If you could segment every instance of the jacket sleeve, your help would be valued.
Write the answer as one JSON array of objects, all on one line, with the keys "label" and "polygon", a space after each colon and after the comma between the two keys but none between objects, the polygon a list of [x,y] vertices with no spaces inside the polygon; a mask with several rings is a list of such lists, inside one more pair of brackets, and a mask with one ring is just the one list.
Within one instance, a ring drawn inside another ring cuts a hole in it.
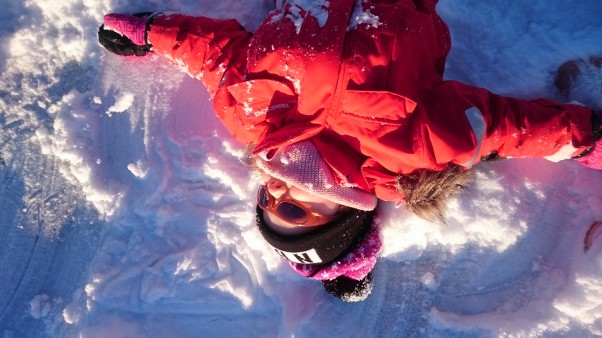
[{"label": "jacket sleeve", "polygon": [[180,66],[192,76],[200,80],[213,97],[224,80],[224,75],[237,77],[240,79],[228,79],[232,82],[240,81],[245,68],[246,52],[251,34],[245,30],[236,20],[222,20],[203,17],[191,17],[178,14],[162,14],[155,17],[149,31],[148,38],[153,47],[153,51],[170,59]]},{"label": "jacket sleeve", "polygon": [[438,86],[421,92],[420,102],[422,106],[417,113],[417,126],[421,129],[422,141],[426,156],[432,156],[430,160],[436,163],[453,163],[468,167],[478,162],[480,158],[495,152],[501,157],[545,157],[552,160],[566,159],[580,154],[592,145],[593,141],[591,109],[583,106],[568,104],[561,104],[545,99],[528,101],[497,95],[484,89],[471,86],[454,81],[444,81]]}]

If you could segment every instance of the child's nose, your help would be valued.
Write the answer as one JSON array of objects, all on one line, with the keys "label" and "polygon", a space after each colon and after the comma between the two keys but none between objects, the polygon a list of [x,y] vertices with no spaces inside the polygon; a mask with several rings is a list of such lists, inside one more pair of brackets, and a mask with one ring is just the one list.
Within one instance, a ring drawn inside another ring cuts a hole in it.
[{"label": "child's nose", "polygon": [[267,189],[270,194],[271,195],[275,198],[277,199],[281,197],[288,189],[286,183],[278,179],[274,178],[270,178],[270,179],[266,184]]}]

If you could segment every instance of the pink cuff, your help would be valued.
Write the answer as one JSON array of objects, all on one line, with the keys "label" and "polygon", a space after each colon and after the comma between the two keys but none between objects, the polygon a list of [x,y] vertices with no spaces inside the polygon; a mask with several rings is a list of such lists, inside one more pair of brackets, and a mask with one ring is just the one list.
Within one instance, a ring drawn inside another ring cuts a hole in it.
[{"label": "pink cuff", "polygon": [[302,275],[313,279],[322,280],[331,280],[340,276],[344,276],[356,280],[360,280],[366,276],[373,268],[377,260],[382,248],[380,236],[380,219],[376,215],[369,231],[355,248],[341,259],[322,266],[316,265],[302,264],[291,262],[288,263],[295,271]]},{"label": "pink cuff", "polygon": [[600,138],[595,144],[589,153],[584,156],[577,159],[576,160],[583,165],[590,168],[598,170],[602,170],[602,138]]},{"label": "pink cuff", "polygon": [[104,16],[104,23],[107,28],[127,37],[129,39],[136,45],[147,45],[146,36],[146,30],[148,19],[147,17],[137,17],[125,14],[120,14],[112,13]]}]

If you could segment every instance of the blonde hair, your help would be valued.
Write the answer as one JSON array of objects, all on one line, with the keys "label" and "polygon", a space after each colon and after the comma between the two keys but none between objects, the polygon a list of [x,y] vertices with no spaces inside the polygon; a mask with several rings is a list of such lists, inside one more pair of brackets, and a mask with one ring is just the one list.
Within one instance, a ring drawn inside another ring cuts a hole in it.
[{"label": "blonde hair", "polygon": [[445,223],[445,216],[447,204],[450,198],[466,188],[466,187],[472,180],[472,174],[470,170],[455,164],[450,164],[447,168],[441,171],[436,171],[424,169],[420,169],[409,175],[401,175],[397,177],[396,187],[405,197],[405,202],[408,209],[418,216],[429,221]]}]

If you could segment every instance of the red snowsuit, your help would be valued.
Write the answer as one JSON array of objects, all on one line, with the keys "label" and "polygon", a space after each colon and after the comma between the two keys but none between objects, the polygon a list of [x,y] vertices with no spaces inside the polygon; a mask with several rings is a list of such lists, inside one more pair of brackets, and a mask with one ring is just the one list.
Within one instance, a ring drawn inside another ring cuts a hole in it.
[{"label": "red snowsuit", "polygon": [[422,168],[440,170],[453,163],[469,167],[495,150],[502,157],[542,157],[557,153],[561,147],[573,144],[575,156],[592,145],[591,111],[585,107],[559,104],[548,100],[525,101],[496,95],[486,90],[442,79],[446,55],[450,48],[449,30],[435,12],[436,0],[361,1],[361,8],[355,8],[357,0],[301,1],[290,0],[280,9],[271,13],[252,36],[235,21],[173,15],[158,16],[150,27],[149,40],[156,52],[174,59],[192,75],[200,79],[214,97],[214,109],[229,131],[241,142],[256,144],[255,154],[310,138],[325,160],[344,183],[354,184],[384,200],[399,200],[403,198],[394,187],[395,177]]}]

